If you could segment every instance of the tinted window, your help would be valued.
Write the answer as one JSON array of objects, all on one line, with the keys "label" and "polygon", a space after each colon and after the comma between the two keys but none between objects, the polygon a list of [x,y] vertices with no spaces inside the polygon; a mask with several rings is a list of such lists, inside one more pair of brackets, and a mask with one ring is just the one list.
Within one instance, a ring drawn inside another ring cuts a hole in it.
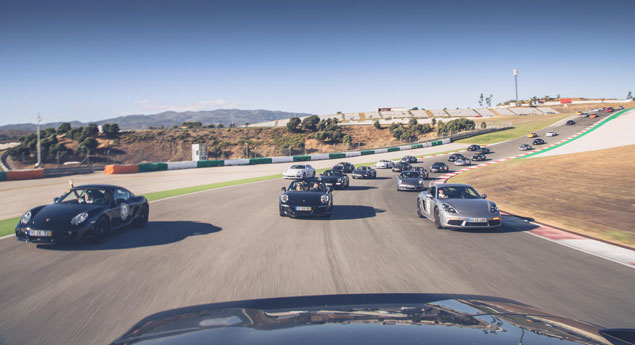
[{"label": "tinted window", "polygon": [[130,199],[131,198],[131,194],[127,191],[119,188],[115,190],[115,196],[114,198],[115,202],[120,201],[126,201]]}]

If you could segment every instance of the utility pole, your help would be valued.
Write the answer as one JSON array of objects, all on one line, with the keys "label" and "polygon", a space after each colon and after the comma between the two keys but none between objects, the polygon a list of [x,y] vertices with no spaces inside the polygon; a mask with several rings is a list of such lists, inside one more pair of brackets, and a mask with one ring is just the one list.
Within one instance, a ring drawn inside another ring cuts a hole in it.
[{"label": "utility pole", "polygon": [[40,124],[42,120],[40,113],[38,113],[36,118],[37,122],[37,162],[35,167],[40,167],[41,165],[41,155],[40,136]]},{"label": "utility pole", "polygon": [[515,82],[515,94],[516,106],[519,106],[518,101],[518,89],[517,85],[518,69],[514,69],[513,71]]}]

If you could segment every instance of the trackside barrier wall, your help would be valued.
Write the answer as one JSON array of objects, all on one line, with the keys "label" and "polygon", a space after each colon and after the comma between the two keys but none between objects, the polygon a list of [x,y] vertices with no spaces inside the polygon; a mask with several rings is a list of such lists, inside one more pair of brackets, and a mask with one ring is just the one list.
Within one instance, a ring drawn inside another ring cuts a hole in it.
[{"label": "trackside barrier wall", "polygon": [[115,174],[136,173],[139,172],[139,168],[137,164],[134,164],[130,165],[107,165],[104,167],[104,171],[106,175]]},{"label": "trackside barrier wall", "polygon": [[138,171],[141,172],[163,171],[168,169],[168,167],[167,163],[142,163],[138,165]]},{"label": "trackside barrier wall", "polygon": [[315,154],[311,155],[311,161],[321,160],[325,160],[330,159],[330,155],[328,154]]},{"label": "trackside barrier wall", "polygon": [[194,161],[181,161],[179,162],[168,162],[167,164],[167,168],[168,170],[187,169],[197,168],[197,163]]},{"label": "trackside barrier wall", "polygon": [[201,161],[197,161],[197,166],[198,168],[213,167],[224,166],[224,160],[203,160]]},{"label": "trackside barrier wall", "polygon": [[7,180],[17,180],[36,179],[43,178],[44,176],[44,169],[32,169],[30,170],[14,170],[6,172]]},{"label": "trackside barrier wall", "polygon": [[6,181],[7,179],[7,173],[3,171],[0,171],[0,181]]},{"label": "trackside barrier wall", "polygon": [[225,166],[245,165],[249,165],[250,163],[249,159],[235,159],[231,160],[225,160],[224,163]]}]

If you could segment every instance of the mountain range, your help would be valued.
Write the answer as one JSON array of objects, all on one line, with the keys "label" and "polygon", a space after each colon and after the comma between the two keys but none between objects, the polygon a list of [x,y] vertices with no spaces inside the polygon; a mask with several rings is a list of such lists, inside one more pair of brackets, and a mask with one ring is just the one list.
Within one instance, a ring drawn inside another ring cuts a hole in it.
[{"label": "mountain range", "polygon": [[[91,121],[90,123],[102,124],[107,123],[117,123],[121,129],[146,129],[152,127],[161,127],[170,128],[174,126],[179,126],[184,122],[200,122],[204,125],[213,124],[222,124],[226,126],[232,123],[238,126],[248,123],[253,124],[255,123],[285,119],[295,116],[301,117],[311,115],[304,113],[293,113],[280,111],[260,110],[222,109],[207,111],[192,111],[180,112],[168,111],[156,114],[146,115],[127,115],[96,121]],[[34,131],[36,128],[36,124],[30,123],[24,123],[20,124],[11,124],[0,126],[0,131]],[[52,127],[56,128],[63,122],[53,122],[41,124],[41,128],[45,128]],[[74,121],[70,121],[72,127],[79,127],[87,125],[89,122]]]}]

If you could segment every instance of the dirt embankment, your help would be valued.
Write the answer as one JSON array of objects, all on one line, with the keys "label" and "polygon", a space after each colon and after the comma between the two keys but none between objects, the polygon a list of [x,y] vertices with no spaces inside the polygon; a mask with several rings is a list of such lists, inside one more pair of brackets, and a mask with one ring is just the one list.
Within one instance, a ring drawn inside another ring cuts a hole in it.
[{"label": "dirt embankment", "polygon": [[466,183],[473,185],[480,191],[488,194],[488,198],[497,202],[501,209],[514,214],[530,217],[542,222],[635,248],[635,197],[632,192],[635,188],[635,176],[631,173],[635,167],[632,159],[635,155],[635,145],[556,156],[512,160],[467,172],[452,178],[449,182]]}]

